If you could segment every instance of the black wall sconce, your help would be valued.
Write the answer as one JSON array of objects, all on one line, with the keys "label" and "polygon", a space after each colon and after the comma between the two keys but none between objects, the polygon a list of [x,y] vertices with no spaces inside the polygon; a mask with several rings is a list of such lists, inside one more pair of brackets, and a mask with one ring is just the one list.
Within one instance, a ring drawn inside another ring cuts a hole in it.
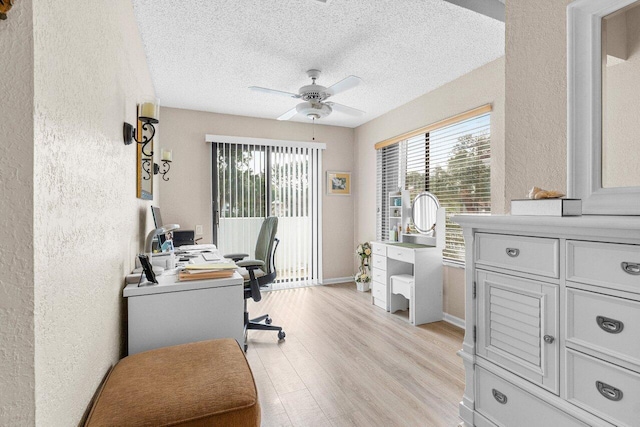
[{"label": "black wall sconce", "polygon": [[149,137],[143,132],[140,133],[143,135],[138,136],[135,127],[125,121],[123,128],[124,145],[129,145],[134,141],[142,145],[142,152],[144,156],[151,157],[153,156],[153,151],[148,151],[147,148],[154,138],[156,130],[154,125],[159,123],[159,103],[157,99],[152,100],[147,100],[138,104],[137,111],[138,120],[142,123],[142,130],[150,133]]},{"label": "black wall sconce", "polygon": [[[163,181],[169,181],[169,178],[166,176],[170,169],[172,161],[172,150],[168,150],[162,149],[161,156],[161,166],[154,162],[153,165],[153,175],[161,174]],[[145,180],[151,180],[151,158],[142,158],[142,168],[146,174],[146,176],[141,177]]]},{"label": "black wall sconce", "polygon": [[152,175],[161,174],[164,181],[170,181],[166,174],[169,172],[172,160],[172,151],[163,149],[161,159],[161,165],[156,164],[153,160],[153,141],[156,131],[155,125],[159,123],[159,100],[152,98],[148,98],[137,104],[137,121],[141,124],[140,135],[138,135],[137,129],[129,123],[125,122],[123,126],[123,139],[125,145],[129,145],[135,142],[141,145],[140,150],[142,155],[141,162],[141,170],[147,175],[139,175],[139,177],[146,181],[151,180]]}]

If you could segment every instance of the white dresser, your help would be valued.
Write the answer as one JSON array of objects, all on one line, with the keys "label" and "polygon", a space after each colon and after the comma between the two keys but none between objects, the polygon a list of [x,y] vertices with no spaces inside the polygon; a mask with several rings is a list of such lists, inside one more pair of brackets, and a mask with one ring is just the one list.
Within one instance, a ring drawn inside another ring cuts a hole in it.
[{"label": "white dresser", "polygon": [[443,282],[442,269],[442,248],[438,246],[428,246],[410,243],[384,242],[372,242],[372,286],[371,291],[373,304],[390,312],[392,308],[403,304],[404,296],[392,294],[390,276],[405,274],[415,276],[409,306],[411,323],[417,325],[443,320],[442,297]]},{"label": "white dresser", "polygon": [[466,333],[460,354],[464,361],[466,387],[459,410],[464,426],[629,426],[640,426],[640,217],[591,216],[575,217],[487,216],[459,215],[452,219],[463,226],[466,246]]}]

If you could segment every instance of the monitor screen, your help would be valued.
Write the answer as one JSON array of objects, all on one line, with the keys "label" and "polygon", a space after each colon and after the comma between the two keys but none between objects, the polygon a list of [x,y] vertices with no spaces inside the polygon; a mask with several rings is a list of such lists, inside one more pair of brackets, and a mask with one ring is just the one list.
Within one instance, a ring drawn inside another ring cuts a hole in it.
[{"label": "monitor screen", "polygon": [[[155,229],[159,228],[164,225],[162,219],[160,211],[160,208],[158,207],[151,206],[152,213],[154,221]],[[159,247],[160,246],[166,241],[164,233],[158,236],[159,243]]]}]

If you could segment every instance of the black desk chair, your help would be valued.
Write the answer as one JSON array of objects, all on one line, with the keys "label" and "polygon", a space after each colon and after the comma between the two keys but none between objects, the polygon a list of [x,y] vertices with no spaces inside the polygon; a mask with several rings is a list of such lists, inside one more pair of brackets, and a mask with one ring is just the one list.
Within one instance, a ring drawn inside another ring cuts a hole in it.
[{"label": "black desk chair", "polygon": [[244,306],[245,342],[245,352],[247,348],[247,332],[249,329],[278,331],[278,337],[281,341],[286,335],[280,326],[271,325],[272,319],[266,314],[250,320],[247,308],[247,299],[250,298],[257,302],[261,300],[260,287],[273,282],[276,277],[275,254],[279,241],[276,237],[278,217],[268,217],[262,224],[256,245],[255,254],[255,260],[242,260],[248,256],[248,254],[228,254],[223,257],[234,260],[238,266],[246,269],[246,272],[240,271],[244,278],[244,295],[245,301]]}]

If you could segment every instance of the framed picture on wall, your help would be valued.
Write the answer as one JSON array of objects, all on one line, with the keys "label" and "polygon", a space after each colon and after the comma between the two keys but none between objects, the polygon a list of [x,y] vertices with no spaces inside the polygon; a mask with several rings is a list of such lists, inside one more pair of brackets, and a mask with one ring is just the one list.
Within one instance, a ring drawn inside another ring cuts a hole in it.
[{"label": "framed picture on wall", "polygon": [[347,172],[327,171],[326,187],[328,195],[351,195],[351,173]]}]

